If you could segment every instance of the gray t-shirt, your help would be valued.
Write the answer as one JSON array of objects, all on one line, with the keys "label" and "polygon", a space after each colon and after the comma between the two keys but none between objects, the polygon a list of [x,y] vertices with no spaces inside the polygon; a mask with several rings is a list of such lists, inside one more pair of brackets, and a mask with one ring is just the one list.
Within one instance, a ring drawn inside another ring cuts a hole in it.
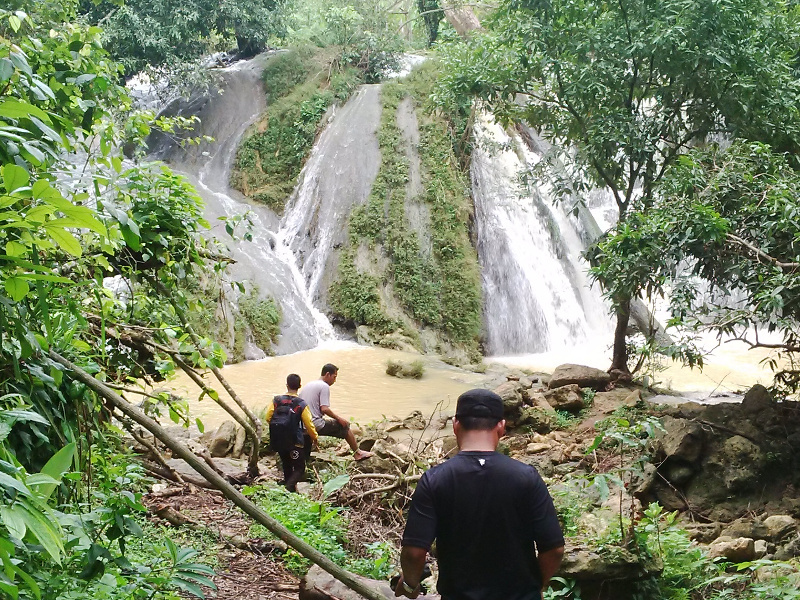
[{"label": "gray t-shirt", "polygon": [[311,412],[312,418],[315,428],[321,428],[325,423],[321,409],[322,406],[330,406],[330,386],[320,378],[307,384],[301,388],[299,395],[307,404]]}]

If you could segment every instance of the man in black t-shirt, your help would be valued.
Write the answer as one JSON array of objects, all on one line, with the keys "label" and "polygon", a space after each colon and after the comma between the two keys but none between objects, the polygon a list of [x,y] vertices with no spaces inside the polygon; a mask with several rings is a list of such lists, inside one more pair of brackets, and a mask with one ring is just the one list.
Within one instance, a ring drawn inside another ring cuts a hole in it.
[{"label": "man in black t-shirt", "polygon": [[395,590],[395,596],[417,597],[426,556],[435,538],[439,568],[438,591],[444,600],[542,600],[542,590],[547,588],[563,557],[564,541],[551,496],[535,468],[496,452],[497,443],[505,433],[502,399],[489,390],[474,389],[464,393],[458,399],[453,427],[460,451],[455,457],[428,470],[422,477],[413,496],[402,540],[401,564],[402,574]]}]

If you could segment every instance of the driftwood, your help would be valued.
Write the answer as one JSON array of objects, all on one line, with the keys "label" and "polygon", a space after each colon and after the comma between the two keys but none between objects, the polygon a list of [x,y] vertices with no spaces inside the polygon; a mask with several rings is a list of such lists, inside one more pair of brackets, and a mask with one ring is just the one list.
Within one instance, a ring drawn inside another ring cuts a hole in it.
[{"label": "driftwood", "polygon": [[269,515],[242,494],[201,460],[182,443],[175,439],[162,427],[138,408],[128,402],[108,386],[62,356],[51,348],[48,352],[48,356],[66,369],[71,377],[85,384],[107,402],[135,422],[142,426],[173,452],[174,456],[181,458],[239,508],[303,556],[319,566],[349,588],[369,600],[385,600],[387,596],[359,577],[341,568],[310,545],[292,533],[281,523]]}]

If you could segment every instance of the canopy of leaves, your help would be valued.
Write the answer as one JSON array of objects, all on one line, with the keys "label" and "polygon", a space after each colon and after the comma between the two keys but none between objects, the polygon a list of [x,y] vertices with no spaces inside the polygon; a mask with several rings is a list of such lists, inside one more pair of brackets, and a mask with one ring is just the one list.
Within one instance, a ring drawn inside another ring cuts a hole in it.
[{"label": "canopy of leaves", "polygon": [[[488,24],[489,32],[460,43],[448,51],[449,72],[441,95],[473,95],[487,100],[496,114],[505,120],[525,119],[562,148],[560,158],[577,169],[576,177],[608,188],[615,196],[623,217],[637,192],[649,199],[664,170],[692,141],[719,133],[768,141],[780,149],[798,148],[798,96],[800,88],[794,69],[798,44],[797,9],[780,0],[625,0],[610,3],[593,0],[504,0]],[[575,191],[574,182],[563,191]]]},{"label": "canopy of leaves", "polygon": [[[631,218],[599,243],[593,257],[597,264],[591,272],[602,282],[610,298],[620,294],[651,297],[669,295],[673,325],[743,339],[749,343],[779,349],[788,362],[772,364],[779,369],[777,381],[791,391],[798,389],[800,374],[795,365],[800,345],[797,328],[800,323],[800,174],[789,165],[789,158],[760,143],[739,141],[726,149],[697,150],[680,158],[676,166],[668,172],[650,211],[634,213]],[[759,331],[776,332],[780,340],[759,340]]]}]

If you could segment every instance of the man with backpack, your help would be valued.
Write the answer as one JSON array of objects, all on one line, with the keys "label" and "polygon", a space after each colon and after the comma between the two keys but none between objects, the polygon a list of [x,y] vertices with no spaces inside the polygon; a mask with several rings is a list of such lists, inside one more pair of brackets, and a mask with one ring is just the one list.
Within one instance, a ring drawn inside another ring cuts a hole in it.
[{"label": "man with backpack", "polygon": [[311,413],[305,401],[297,395],[301,385],[301,377],[296,374],[291,374],[286,377],[287,394],[275,396],[266,413],[265,420],[269,423],[270,441],[271,449],[277,451],[281,460],[284,476],[284,484],[287,490],[295,493],[297,484],[305,475],[304,433],[308,435],[317,449],[318,435],[313,423]]}]

